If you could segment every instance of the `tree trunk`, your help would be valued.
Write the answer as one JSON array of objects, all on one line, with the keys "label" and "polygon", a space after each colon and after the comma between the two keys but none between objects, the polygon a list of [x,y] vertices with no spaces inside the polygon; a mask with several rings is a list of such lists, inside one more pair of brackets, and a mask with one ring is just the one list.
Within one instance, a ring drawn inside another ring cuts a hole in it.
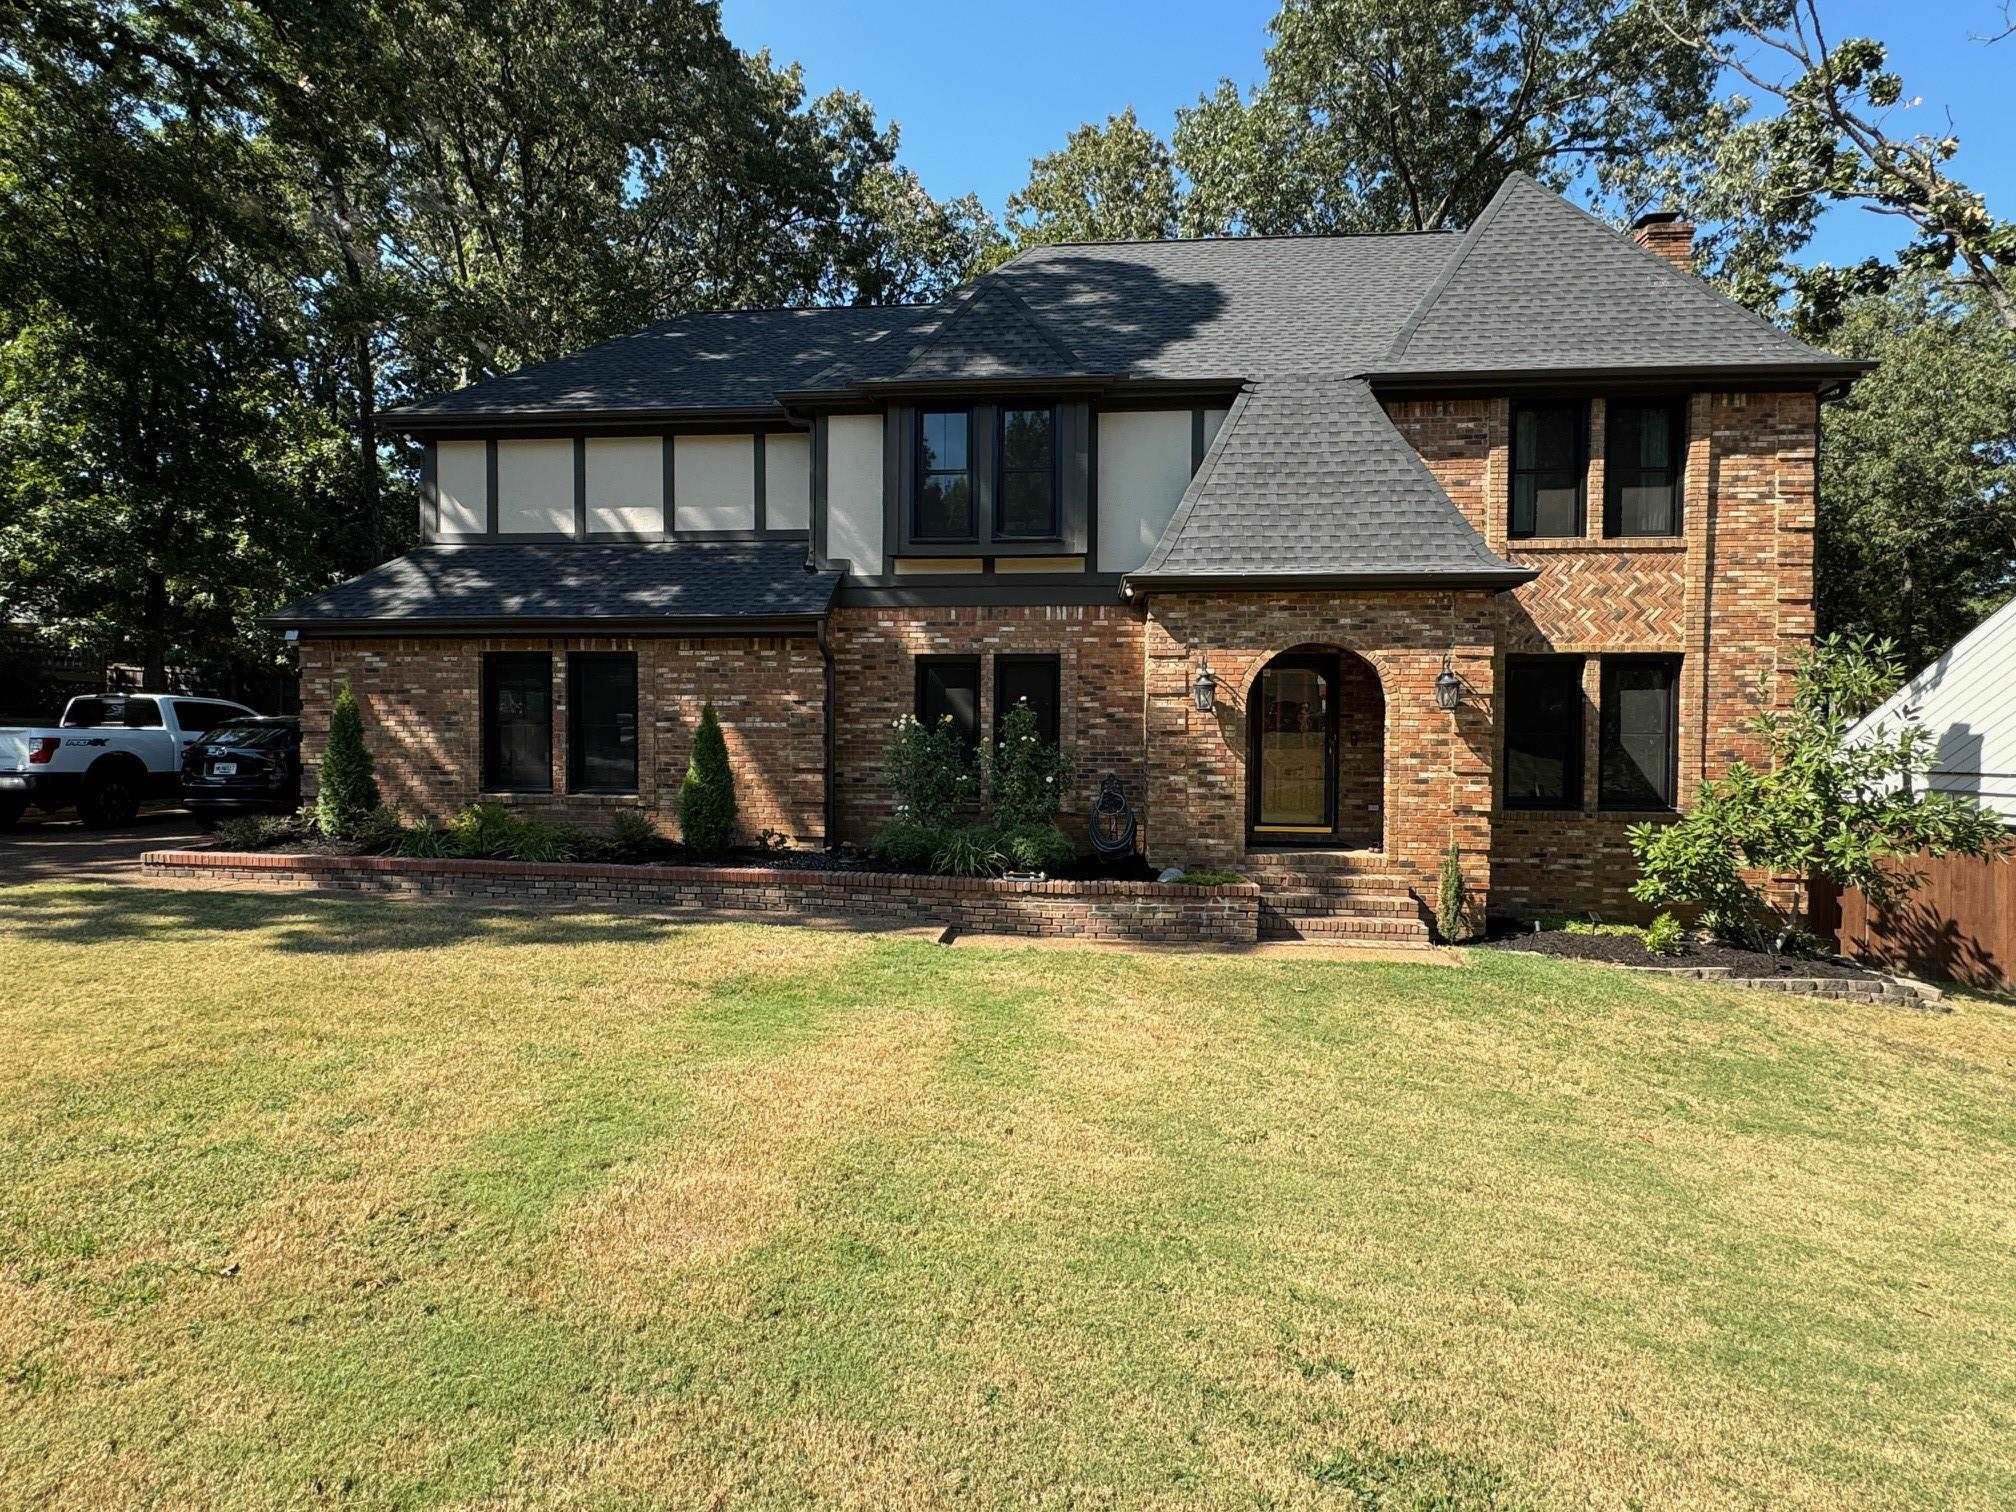
[{"label": "tree trunk", "polygon": [[383,558],[383,530],[378,432],[375,402],[375,371],[369,331],[360,331],[355,340],[355,380],[358,392],[359,472],[359,504],[364,516],[365,532],[364,539],[365,559],[359,566],[359,571],[366,571],[380,564]]},{"label": "tree trunk", "polygon": [[150,565],[146,572],[141,621],[142,687],[150,691],[164,690],[166,682],[166,620],[167,610],[165,573],[156,566]]}]

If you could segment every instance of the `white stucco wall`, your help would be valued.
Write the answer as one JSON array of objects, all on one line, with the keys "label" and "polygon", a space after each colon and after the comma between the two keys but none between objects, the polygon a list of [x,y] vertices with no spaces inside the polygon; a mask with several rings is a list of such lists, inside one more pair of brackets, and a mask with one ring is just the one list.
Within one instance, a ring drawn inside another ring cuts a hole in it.
[{"label": "white stucco wall", "polygon": [[750,435],[680,436],[674,440],[674,509],[678,531],[719,530],[753,530],[755,525],[754,440]]},{"label": "white stucco wall", "polygon": [[804,530],[809,528],[810,510],[811,445],[808,434],[770,433],[765,441],[765,502],[766,528],[773,530]]},{"label": "white stucco wall", "polygon": [[585,470],[588,533],[655,533],[664,529],[663,438],[653,437],[589,437],[585,443]]},{"label": "white stucco wall", "polygon": [[1126,572],[1142,566],[1166,525],[1191,478],[1191,411],[1185,410],[1100,413],[1098,417],[1098,566],[1101,571]]},{"label": "white stucco wall", "polygon": [[487,529],[487,442],[480,440],[445,440],[438,443],[436,457],[436,479],[439,502],[438,528],[442,533],[481,532]]},{"label": "white stucco wall", "polygon": [[883,573],[883,421],[880,415],[834,416],[828,421],[826,528],[828,556],[849,561],[856,574],[877,575]]},{"label": "white stucco wall", "polygon": [[1937,742],[1934,765],[1926,780],[1927,787],[1969,796],[1997,810],[2010,823],[2016,826],[2016,600],[2012,600],[1909,682],[1855,728],[1857,732],[1871,732],[1881,723],[1894,731],[1907,717],[1922,725]]},{"label": "white stucco wall", "polygon": [[574,527],[573,441],[569,438],[508,440],[498,442],[498,527],[500,534],[523,533],[571,534]]}]

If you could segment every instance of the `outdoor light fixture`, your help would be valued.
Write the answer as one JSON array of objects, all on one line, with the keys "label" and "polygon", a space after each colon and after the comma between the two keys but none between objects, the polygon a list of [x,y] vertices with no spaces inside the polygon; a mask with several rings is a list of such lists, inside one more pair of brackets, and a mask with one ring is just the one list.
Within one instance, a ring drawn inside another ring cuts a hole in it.
[{"label": "outdoor light fixture", "polygon": [[1201,662],[1195,677],[1193,690],[1196,709],[1200,712],[1209,712],[1213,709],[1217,679],[1206,662]]},{"label": "outdoor light fixture", "polygon": [[1463,685],[1461,679],[1453,670],[1450,656],[1445,654],[1442,670],[1434,681],[1434,694],[1437,707],[1443,711],[1454,711],[1460,703]]}]

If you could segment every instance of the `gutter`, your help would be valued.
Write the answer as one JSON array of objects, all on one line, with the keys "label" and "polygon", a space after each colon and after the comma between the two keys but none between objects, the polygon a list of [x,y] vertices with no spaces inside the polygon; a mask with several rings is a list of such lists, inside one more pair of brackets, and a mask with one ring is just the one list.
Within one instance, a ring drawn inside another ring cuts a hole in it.
[{"label": "gutter", "polygon": [[836,666],[828,638],[826,621],[822,619],[815,632],[823,666],[823,747],[822,796],[824,840],[827,849],[831,849],[837,844],[836,733]]},{"label": "gutter", "polygon": [[826,611],[811,614],[762,618],[722,616],[685,618],[646,616],[581,618],[513,616],[433,617],[422,619],[372,618],[260,619],[264,627],[300,636],[372,636],[410,638],[464,636],[475,633],[592,635],[610,633],[664,637],[705,636],[763,636],[796,637],[820,635]]},{"label": "gutter", "polygon": [[1505,569],[1457,573],[1314,573],[1184,574],[1128,575],[1121,583],[1122,597],[1130,598],[1140,591],[1218,591],[1257,592],[1320,588],[1349,590],[1391,588],[1508,590],[1540,577],[1538,568],[1510,567]]}]

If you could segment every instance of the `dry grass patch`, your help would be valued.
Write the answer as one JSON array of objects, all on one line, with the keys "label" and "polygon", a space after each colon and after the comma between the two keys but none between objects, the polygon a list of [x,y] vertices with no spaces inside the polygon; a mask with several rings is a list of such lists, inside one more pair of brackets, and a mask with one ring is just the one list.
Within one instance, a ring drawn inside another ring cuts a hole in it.
[{"label": "dry grass patch", "polygon": [[639,1503],[1425,1505],[1991,1505],[2016,1499],[2016,1219],[2016,1011],[1979,999],[1944,1017],[1732,992],[1505,954],[1464,966],[931,945],[829,932],[158,889],[38,887],[1,892],[0,1223],[0,1506],[348,1502],[377,1506]]}]

